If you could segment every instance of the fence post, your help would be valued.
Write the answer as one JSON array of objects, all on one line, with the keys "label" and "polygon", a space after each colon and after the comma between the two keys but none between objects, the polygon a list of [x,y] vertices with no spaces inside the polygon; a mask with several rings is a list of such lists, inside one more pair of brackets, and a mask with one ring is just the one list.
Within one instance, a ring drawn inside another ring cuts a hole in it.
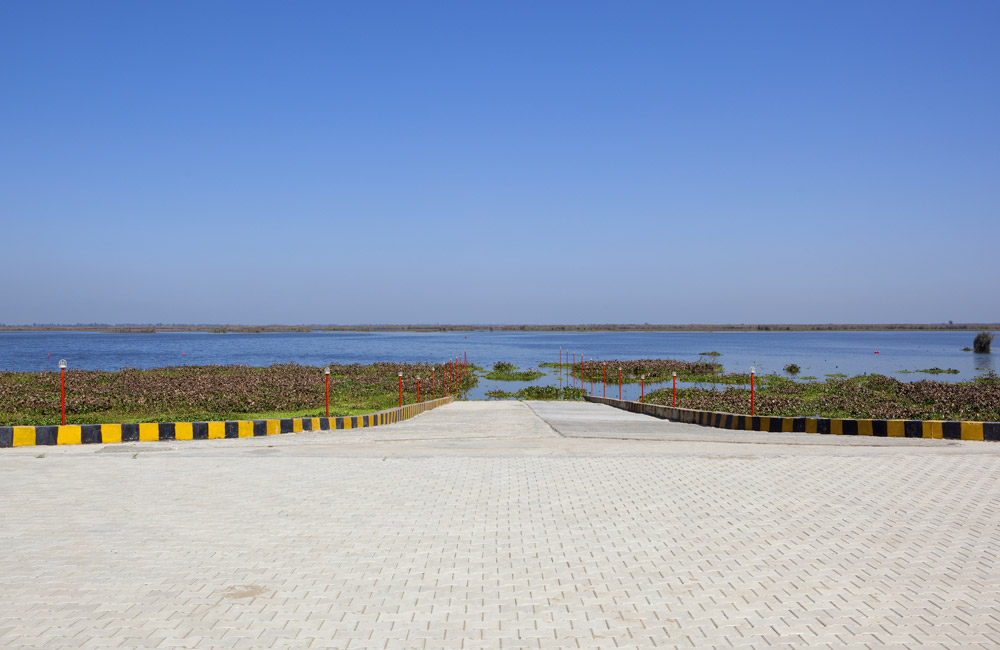
[{"label": "fence post", "polygon": [[330,372],[330,368],[325,366],[324,372],[326,379],[326,417],[329,418],[329,392]]},{"label": "fence post", "polygon": [[67,366],[67,363],[65,359],[60,359],[58,363],[61,374],[61,422],[64,427],[65,425],[65,374]]}]

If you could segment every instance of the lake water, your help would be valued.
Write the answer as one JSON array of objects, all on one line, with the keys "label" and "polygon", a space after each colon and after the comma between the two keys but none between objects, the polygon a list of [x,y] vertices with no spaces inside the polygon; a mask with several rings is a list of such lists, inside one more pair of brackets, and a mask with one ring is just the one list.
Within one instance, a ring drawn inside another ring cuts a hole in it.
[{"label": "lake water", "polygon": [[[722,356],[709,359],[722,363],[726,372],[747,372],[753,365],[759,374],[779,372],[790,362],[801,366],[800,376],[813,376],[822,381],[827,374],[884,374],[905,381],[928,379],[953,382],[969,380],[990,370],[1000,371],[996,356],[960,351],[971,346],[975,332],[601,332],[579,333],[545,332],[491,332],[484,330],[468,332],[417,333],[383,332],[328,332],[251,334],[195,332],[140,334],[116,334],[81,332],[0,332],[0,369],[11,371],[56,371],[59,358],[67,358],[70,368],[116,370],[127,367],[146,368],[183,365],[239,364],[262,366],[289,362],[320,367],[328,363],[417,362],[440,363],[467,353],[469,362],[487,368],[497,361],[506,361],[525,369],[537,367],[540,362],[559,362],[560,349],[595,362],[596,394],[602,394],[599,370],[601,360],[659,358],[697,361],[703,352],[718,351]],[[469,397],[482,398],[487,391],[497,387],[512,391],[529,384],[482,381]],[[959,370],[959,374],[900,373],[936,367]],[[532,384],[560,384],[558,373],[554,370]],[[625,385],[624,397],[638,398],[640,386]],[[608,385],[606,394],[617,397],[618,385]],[[608,367],[608,380],[616,374]]]}]

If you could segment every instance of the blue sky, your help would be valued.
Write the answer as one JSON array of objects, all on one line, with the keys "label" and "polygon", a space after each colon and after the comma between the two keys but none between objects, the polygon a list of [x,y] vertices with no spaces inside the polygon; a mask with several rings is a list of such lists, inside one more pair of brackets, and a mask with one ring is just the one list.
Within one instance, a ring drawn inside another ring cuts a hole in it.
[{"label": "blue sky", "polygon": [[0,323],[516,323],[997,322],[1000,224],[1000,2],[240,2],[0,2],[0,257]]}]

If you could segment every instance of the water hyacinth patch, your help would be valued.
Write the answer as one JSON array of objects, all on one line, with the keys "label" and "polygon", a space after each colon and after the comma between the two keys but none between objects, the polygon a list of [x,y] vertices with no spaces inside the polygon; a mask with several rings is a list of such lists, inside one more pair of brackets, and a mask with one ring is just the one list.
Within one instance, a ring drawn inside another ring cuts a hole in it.
[{"label": "water hyacinth patch", "polygon": [[[760,416],[813,416],[837,418],[990,421],[1000,421],[1000,381],[994,381],[988,376],[967,383],[947,383],[932,381],[904,382],[882,375],[865,375],[844,379],[833,378],[824,382],[796,382],[786,378],[770,375],[762,377],[755,396],[755,411]],[[750,391],[742,387],[728,387],[723,390],[698,388],[686,388],[677,390],[677,407],[736,413],[750,413]],[[672,391],[667,388],[647,393],[646,402],[667,405],[672,404]]]},{"label": "water hyacinth patch", "polygon": [[[325,404],[325,377],[321,368],[289,364],[277,364],[265,368],[245,366],[181,366],[145,370],[129,369],[114,372],[77,370],[66,373],[67,424],[173,421],[216,421],[283,416],[288,417],[322,416]],[[368,365],[330,365],[330,394],[331,416],[353,415],[386,409],[398,405],[399,373],[403,373],[404,402],[412,403],[416,399],[417,377],[421,377],[421,401],[431,398],[431,366],[423,364],[376,363]],[[37,425],[58,424],[60,419],[59,376],[58,372],[26,373],[0,372],[0,425]],[[453,394],[467,390],[478,381],[471,369],[459,381],[451,380]],[[439,398],[443,393],[441,368],[437,365],[435,392]]]},{"label": "water hyacinth patch", "polygon": [[499,361],[494,364],[492,371],[483,375],[485,379],[497,381],[532,381],[543,376],[544,373],[533,369],[522,371],[516,366],[507,362]]},{"label": "water hyacinth patch", "polygon": [[[670,380],[675,371],[680,381],[712,383],[744,383],[736,379],[743,375],[734,375],[731,381],[724,381],[723,366],[719,363],[703,361],[690,362],[666,359],[641,359],[639,360],[602,360],[593,362],[593,375],[596,381],[600,381],[604,367],[606,367],[608,384],[617,383],[619,379],[619,368],[621,368],[621,383],[639,383],[644,374],[646,383],[656,383]],[[588,360],[581,363],[562,365],[565,369],[572,365],[571,375],[590,382],[592,363]],[[559,367],[559,363],[540,364],[545,367]],[[747,375],[746,382],[750,382]]]}]

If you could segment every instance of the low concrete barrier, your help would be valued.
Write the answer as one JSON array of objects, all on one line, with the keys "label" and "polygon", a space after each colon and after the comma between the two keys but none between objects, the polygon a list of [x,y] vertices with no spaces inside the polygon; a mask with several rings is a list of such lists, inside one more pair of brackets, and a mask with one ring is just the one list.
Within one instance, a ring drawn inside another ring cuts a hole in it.
[{"label": "low concrete barrier", "polygon": [[661,405],[599,397],[585,396],[588,401],[669,420],[731,430],[740,430],[766,432],[790,432],[891,437],[1000,441],[1000,423],[989,422],[900,420],[819,418],[809,417],[778,417],[756,416],[678,408]]},{"label": "low concrete barrier", "polygon": [[453,395],[434,400],[406,405],[370,414],[327,418],[301,418],[231,421],[79,425],[27,426],[0,427],[0,448],[10,447],[79,444],[95,444],[128,442],[238,438],[324,430],[344,430],[371,427],[399,422],[453,401]]}]

